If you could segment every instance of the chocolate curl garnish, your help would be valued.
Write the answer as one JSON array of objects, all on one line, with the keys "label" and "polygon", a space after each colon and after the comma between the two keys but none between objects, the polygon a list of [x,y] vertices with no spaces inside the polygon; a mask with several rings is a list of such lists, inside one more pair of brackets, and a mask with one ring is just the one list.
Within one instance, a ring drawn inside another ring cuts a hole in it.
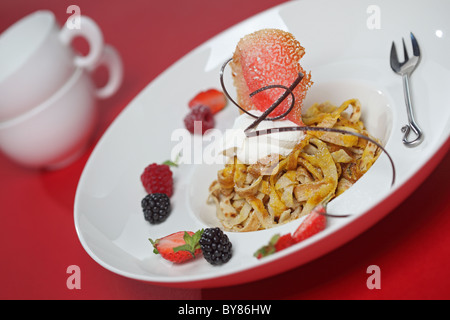
[{"label": "chocolate curl garnish", "polygon": [[[266,86],[255,91],[250,94],[250,98],[251,97],[265,90],[275,88],[282,88],[286,90],[283,95],[282,95],[254,122],[244,131],[246,132],[257,127],[259,123],[265,120],[276,120],[281,119],[288,115],[292,110],[294,106],[295,102],[295,97],[292,91],[294,90],[296,86],[300,83],[304,76],[301,72],[299,72],[297,78],[289,88],[285,86],[281,85],[272,85]],[[288,110],[283,114],[273,118],[267,118],[268,115],[286,99],[289,94],[292,96],[291,104]]]},{"label": "chocolate curl garnish", "polygon": [[[333,128],[301,126],[295,126],[275,128],[260,130],[254,130],[258,125],[260,123],[265,120],[277,120],[283,118],[292,111],[295,102],[295,98],[293,91],[298,84],[300,83],[304,76],[301,72],[297,77],[292,84],[288,87],[281,85],[270,85],[259,89],[251,93],[250,96],[251,97],[265,90],[275,88],[282,88],[286,90],[261,116],[255,116],[243,108],[231,98],[226,89],[223,78],[224,70],[227,65],[233,58],[229,58],[222,66],[220,73],[220,81],[224,92],[228,99],[242,111],[247,114],[256,119],[248,128],[244,130],[247,137],[252,137],[274,133],[294,131],[305,131],[303,132],[314,131],[329,132],[355,136],[359,138],[364,139],[374,144],[384,152],[388,158],[392,168],[392,178],[391,187],[395,184],[396,176],[395,166],[392,158],[383,146],[375,140],[359,133]],[[286,112],[279,116],[272,118],[267,118],[269,114],[281,104],[290,94],[292,97],[291,106]],[[347,217],[351,215],[337,215],[326,213],[322,214],[331,217]]]},{"label": "chocolate curl garnish", "polygon": [[340,129],[332,128],[320,127],[298,126],[290,126],[292,127],[287,127],[273,128],[261,130],[251,131],[245,131],[247,137],[252,137],[282,132],[297,131],[305,131],[303,132],[314,131],[329,132],[355,136],[359,138],[364,139],[374,144],[384,152],[387,156],[389,160],[392,167],[392,179],[391,186],[393,186],[395,182],[396,176],[396,172],[393,160],[390,155],[382,145],[375,140],[362,134],[355,132],[348,131]]},{"label": "chocolate curl garnish", "polygon": [[256,116],[250,113],[239,105],[229,94],[225,86],[224,81],[224,72],[225,68],[232,59],[233,58],[229,58],[222,66],[220,72],[220,82],[224,93],[229,100],[243,112],[255,118],[257,118]]},{"label": "chocolate curl garnish", "polygon": [[[265,90],[276,88],[281,88],[286,90],[284,94],[281,96],[259,117],[249,112],[240,106],[229,94],[225,86],[224,81],[224,72],[225,68],[232,59],[233,58],[229,58],[222,66],[220,72],[220,82],[224,93],[231,102],[236,106],[243,112],[257,120],[250,126],[246,130],[256,127],[260,122],[264,120],[268,120],[272,121],[281,119],[288,115],[292,110],[295,104],[295,97],[292,91],[294,90],[296,86],[300,83],[304,76],[300,71],[296,79],[290,87],[287,87],[283,85],[269,85],[261,88],[249,94],[250,98],[251,97]],[[278,116],[271,118],[266,117],[290,94],[292,98],[291,104],[288,110],[284,113]]]}]

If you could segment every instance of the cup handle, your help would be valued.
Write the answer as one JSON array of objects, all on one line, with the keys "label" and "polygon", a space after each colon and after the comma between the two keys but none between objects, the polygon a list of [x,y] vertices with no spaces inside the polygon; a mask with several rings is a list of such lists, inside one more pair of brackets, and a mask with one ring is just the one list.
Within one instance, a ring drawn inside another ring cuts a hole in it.
[{"label": "cup handle", "polygon": [[115,48],[109,45],[105,45],[102,54],[95,64],[87,68],[89,72],[93,72],[97,68],[102,65],[106,67],[108,71],[109,78],[107,84],[100,88],[96,88],[96,96],[101,99],[105,99],[113,95],[118,89],[122,83],[123,77],[123,66],[122,61],[118,52]]},{"label": "cup handle", "polygon": [[88,67],[94,65],[101,55],[103,50],[104,44],[103,34],[98,26],[91,18],[84,16],[80,16],[80,27],[78,28],[69,27],[68,21],[61,30],[59,35],[60,39],[65,45],[69,45],[74,38],[78,36],[81,36],[87,40],[89,44],[89,53],[85,56],[76,55],[74,62],[77,67]]}]

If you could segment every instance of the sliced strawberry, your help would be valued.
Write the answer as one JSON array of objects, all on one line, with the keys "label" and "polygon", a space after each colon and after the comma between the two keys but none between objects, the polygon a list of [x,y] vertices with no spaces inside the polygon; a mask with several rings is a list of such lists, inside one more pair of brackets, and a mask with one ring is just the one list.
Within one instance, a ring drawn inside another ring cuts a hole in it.
[{"label": "sliced strawberry", "polygon": [[294,241],[294,240],[291,234],[289,233],[280,237],[276,243],[275,244],[275,248],[277,252],[289,247],[296,243]]},{"label": "sliced strawberry", "polygon": [[271,239],[268,244],[262,247],[255,252],[254,256],[259,259],[285,249],[299,242],[304,240],[321,231],[326,228],[326,216],[323,214],[326,213],[326,207],[322,204],[320,204],[314,208],[314,209],[303,221],[293,234],[286,234],[282,236],[278,234],[274,235]]},{"label": "sliced strawberry", "polygon": [[159,254],[165,259],[174,263],[182,263],[193,259],[197,256],[202,253],[199,242],[201,236],[204,230],[200,230],[195,233],[190,231],[183,231],[177,232],[156,240],[148,239],[152,244],[154,248],[154,253]]},{"label": "sliced strawberry", "polygon": [[294,233],[293,238],[295,242],[299,242],[304,240],[325,229],[326,225],[326,216],[323,214],[326,213],[326,209],[324,205],[320,204],[314,208],[314,209],[305,219],[300,225]]},{"label": "sliced strawberry", "polygon": [[280,251],[289,247],[295,243],[291,234],[290,233],[282,236],[278,234],[274,235],[271,239],[268,244],[262,247],[255,252],[254,256],[260,259],[264,257]]},{"label": "sliced strawberry", "polygon": [[193,98],[189,101],[188,105],[191,109],[199,105],[203,105],[209,107],[212,113],[215,114],[222,110],[226,106],[227,102],[225,95],[221,91],[214,89],[209,89],[199,93]]},{"label": "sliced strawberry", "polygon": [[[285,118],[290,120],[297,124],[302,126],[301,113],[302,103],[311,84],[311,75],[300,66],[299,62],[305,53],[304,49],[292,34],[278,29],[264,29],[248,35],[241,39],[237,46],[230,65],[233,71],[234,83],[237,89],[238,101],[241,106],[247,110],[257,109],[261,111],[267,110],[286,90],[279,88],[265,90],[250,98],[249,94],[259,89],[271,85],[282,85],[288,87],[294,82],[300,71],[304,76],[302,80],[293,91],[295,98],[294,108]],[[272,117],[279,116],[287,111],[291,104],[292,99],[290,95],[268,116]]]}]

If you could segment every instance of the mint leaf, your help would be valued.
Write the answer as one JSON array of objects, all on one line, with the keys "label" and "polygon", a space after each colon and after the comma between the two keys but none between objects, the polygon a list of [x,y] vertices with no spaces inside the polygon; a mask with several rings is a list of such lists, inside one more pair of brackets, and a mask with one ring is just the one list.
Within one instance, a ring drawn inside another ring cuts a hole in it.
[{"label": "mint leaf", "polygon": [[280,235],[279,234],[275,234],[270,240],[268,244],[258,249],[254,254],[255,257],[259,259],[263,257],[265,257],[272,254],[276,252],[275,244],[276,244],[280,237]]},{"label": "mint leaf", "polygon": [[191,237],[188,232],[185,232],[183,238],[186,244],[173,248],[174,253],[175,252],[182,251],[186,251],[190,252],[195,258],[195,250],[200,249],[200,245],[199,241],[204,230],[202,229],[194,233]]}]

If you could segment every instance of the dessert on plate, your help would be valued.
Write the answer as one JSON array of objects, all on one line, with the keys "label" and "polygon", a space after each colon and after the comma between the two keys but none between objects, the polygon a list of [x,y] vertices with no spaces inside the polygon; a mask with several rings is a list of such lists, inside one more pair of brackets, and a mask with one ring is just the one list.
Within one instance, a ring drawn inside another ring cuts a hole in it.
[{"label": "dessert on plate", "polygon": [[370,140],[376,141],[367,131],[361,118],[361,105],[358,99],[350,99],[337,106],[327,102],[314,104],[302,113],[303,100],[312,84],[311,77],[300,65],[300,60],[306,52],[291,33],[276,29],[264,29],[245,36],[239,41],[230,64],[241,115],[236,119],[232,130],[226,134],[222,150],[229,160],[217,174],[217,178],[210,186],[209,201],[217,206],[217,216],[226,231],[255,231],[270,228],[292,221],[308,214],[319,204],[326,203],[352,186],[373,164],[381,152],[380,148]]}]

